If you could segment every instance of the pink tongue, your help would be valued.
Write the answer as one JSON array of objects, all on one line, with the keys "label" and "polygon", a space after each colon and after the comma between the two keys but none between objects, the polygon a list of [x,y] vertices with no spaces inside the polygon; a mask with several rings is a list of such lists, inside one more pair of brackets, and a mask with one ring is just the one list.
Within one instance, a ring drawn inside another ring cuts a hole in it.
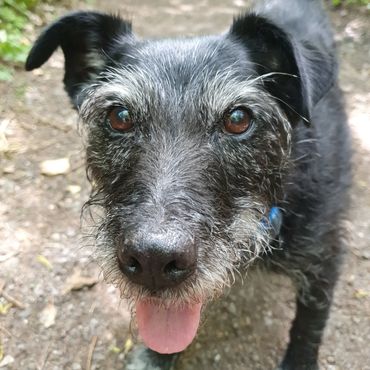
[{"label": "pink tongue", "polygon": [[145,344],[151,349],[159,353],[166,354],[181,352],[191,343],[195,336],[198,328],[200,319],[201,303],[186,306],[165,308],[156,304],[151,301],[142,300],[137,303],[136,307],[136,311],[139,333]]}]

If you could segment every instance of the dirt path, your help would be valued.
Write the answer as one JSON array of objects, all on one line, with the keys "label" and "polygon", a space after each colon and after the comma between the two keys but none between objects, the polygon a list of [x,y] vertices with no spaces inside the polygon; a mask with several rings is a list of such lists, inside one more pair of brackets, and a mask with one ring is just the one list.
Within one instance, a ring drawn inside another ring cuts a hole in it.
[{"label": "dirt path", "polygon": [[[87,369],[88,351],[93,352],[91,369],[123,369],[124,356],[131,347],[128,313],[124,302],[120,303],[116,290],[100,281],[98,268],[90,261],[90,248],[83,248],[79,226],[80,209],[88,195],[89,187],[85,179],[82,149],[77,131],[76,115],[72,110],[62,88],[63,59],[60,52],[44,68],[28,74],[20,70],[14,82],[0,84],[0,282],[6,283],[0,301],[0,369]],[[355,179],[352,193],[351,226],[353,237],[338,288],[332,313],[321,352],[321,368],[329,370],[370,370],[370,131],[369,127],[370,109],[370,17],[363,14],[336,11],[331,14],[336,29],[342,63],[341,76],[356,152],[354,159]],[[236,287],[225,298],[215,304],[202,328],[198,339],[179,361],[179,370],[217,369],[224,370],[264,370],[273,369],[285,346],[294,306],[293,296],[289,282],[281,278],[264,276],[248,279],[242,288]],[[234,14],[242,10],[244,0],[224,1],[203,0],[183,2],[179,0],[131,1],[117,7],[133,17],[135,30],[143,36],[151,36],[210,33],[225,30]],[[68,157],[72,168],[64,175],[48,177],[41,174],[39,165],[43,160]],[[96,8],[112,10],[117,8],[114,1],[97,1]],[[45,17],[49,19],[65,11],[49,9]],[[78,284],[94,286],[72,291],[71,287],[78,288]],[[13,296],[20,302],[8,307]],[[74,274],[74,282],[67,280]]]}]

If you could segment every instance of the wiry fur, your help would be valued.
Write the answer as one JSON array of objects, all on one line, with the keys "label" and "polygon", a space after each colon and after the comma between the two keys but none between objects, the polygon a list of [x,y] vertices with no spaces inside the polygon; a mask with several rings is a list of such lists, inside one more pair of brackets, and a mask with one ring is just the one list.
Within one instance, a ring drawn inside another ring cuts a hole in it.
[{"label": "wiry fur", "polygon": [[[86,136],[87,171],[94,187],[87,205],[102,208],[94,228],[96,257],[108,282],[116,284],[124,297],[134,302],[142,298],[154,299],[164,305],[181,305],[187,302],[209,302],[233,282],[235,274],[243,274],[247,266],[254,262],[290,276],[297,285],[297,313],[291,329],[291,340],[281,366],[285,370],[316,370],[318,351],[340,265],[344,231],[342,226],[347,204],[346,191],[350,182],[350,144],[340,92],[337,86],[337,69],[333,39],[327,19],[318,0],[259,1],[254,11],[235,19],[230,31],[222,35],[185,39],[140,41],[131,33],[131,24],[118,18],[96,13],[77,13],[66,16],[45,30],[31,51],[26,67],[31,70],[45,62],[59,44],[66,57],[66,89],[80,114]],[[179,240],[197,248],[197,265],[193,274],[176,286],[154,290],[132,282],[120,270],[117,254],[129,245],[137,244],[153,232],[168,241]],[[226,113],[236,107],[246,107],[252,116],[251,129],[240,135],[230,135],[222,128]],[[135,123],[133,130],[123,134],[112,130],[107,119],[108,112],[118,105],[129,109]],[[276,236],[262,223],[273,206],[281,210],[284,224]],[[159,361],[169,364],[171,358],[152,355],[148,357],[148,369]]]},{"label": "wiry fur", "polygon": [[[140,132],[143,141],[137,150],[143,163],[134,165],[135,174],[131,180],[134,187],[144,186],[141,195],[127,189],[130,185],[130,175],[121,169],[114,170],[111,181],[101,181],[98,176],[105,177],[112,172],[112,163],[106,163],[107,159],[98,149],[102,146],[94,144],[101,134],[101,112],[105,113],[108,107],[115,105],[139,106],[141,115],[153,116],[151,109],[159,110],[170,98],[175,100],[171,105],[178,107],[181,100],[191,102],[185,109],[196,123],[203,124],[202,130],[211,130],[209,123],[213,123],[230,106],[237,104],[246,105],[253,111],[256,118],[271,132],[263,138],[271,149],[275,144],[277,153],[262,153],[257,159],[269,161],[268,156],[279,156],[276,168],[270,168],[273,183],[278,187],[288,163],[290,132],[290,126],[283,114],[268,94],[263,92],[260,87],[263,76],[239,82],[232,69],[214,73],[214,79],[205,79],[197,73],[192,76],[189,90],[179,95],[170,81],[159,80],[150,70],[133,71],[116,68],[102,74],[102,81],[85,90],[86,97],[80,109],[81,118],[89,125],[90,139],[88,149],[88,167],[97,184],[95,193],[89,203],[101,205],[109,211],[104,214],[97,236],[97,256],[108,280],[120,286],[123,296],[130,299],[146,295],[150,297],[154,293],[127,281],[116,263],[116,250],[111,246],[117,244],[111,237],[124,240],[124,229],[137,228],[139,222],[142,228],[148,222],[169,227],[178,233],[185,234],[190,240],[201,239],[198,273],[182,287],[155,293],[164,301],[177,302],[200,299],[205,301],[222,292],[225,285],[229,285],[235,270],[251,262],[271,248],[268,232],[259,225],[269,206],[254,193],[247,197],[233,199],[233,208],[235,212],[228,225],[217,217],[216,212],[227,212],[216,208],[212,186],[219,188],[220,184],[213,184],[218,177],[227,183],[227,168],[221,162],[223,147],[210,148],[208,140],[199,135],[198,128],[194,128],[194,133],[188,131],[188,127],[180,128],[177,135],[158,128],[159,124],[149,128],[150,132]],[[120,142],[138,134],[133,132],[120,139],[112,151],[112,156],[116,156],[124,167],[135,154],[132,145]],[[271,187],[267,175],[264,182],[259,184],[259,194],[266,194]],[[236,147],[234,152],[228,151],[229,161],[238,162],[238,152]],[[244,159],[254,165],[254,153],[243,152]],[[256,186],[249,173],[242,180],[245,185]],[[116,193],[112,188],[115,184],[124,185],[126,194],[122,194],[121,189]],[[205,113],[205,106],[211,118],[196,117],[197,112]],[[203,97],[197,101],[186,97],[187,93]],[[111,230],[118,216],[121,223],[116,230]],[[238,184],[225,183],[232,193]],[[270,204],[276,201],[276,194],[271,194]],[[170,213],[171,221],[167,221],[164,213]],[[222,169],[222,173],[216,177],[216,168]],[[172,186],[177,189],[171,198]],[[145,141],[145,137],[151,137],[151,142]],[[209,172],[210,166],[214,167],[214,172]],[[144,203],[140,211],[139,201]],[[114,209],[107,206],[111,201]],[[203,250],[208,256],[202,258]]]}]

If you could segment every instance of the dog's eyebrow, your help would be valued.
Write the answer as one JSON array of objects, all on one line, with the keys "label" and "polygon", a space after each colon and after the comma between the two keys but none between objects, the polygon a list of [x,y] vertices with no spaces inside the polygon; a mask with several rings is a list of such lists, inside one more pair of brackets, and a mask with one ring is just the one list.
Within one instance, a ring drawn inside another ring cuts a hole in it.
[{"label": "dog's eyebrow", "polygon": [[95,84],[95,86],[89,86],[82,90],[80,94],[81,98],[81,103],[78,107],[79,114],[82,119],[87,121],[93,119],[97,115],[101,114],[107,110],[111,107],[116,105],[127,105],[130,99],[130,95],[128,91],[125,87],[119,85],[117,86],[110,84]]},{"label": "dog's eyebrow", "polygon": [[[209,69],[201,69],[201,73],[193,74],[187,84],[184,90],[168,77],[165,69],[161,71],[161,66],[155,66],[151,69],[146,65],[114,66],[107,69],[101,74],[97,82],[83,90],[84,98],[79,110],[82,118],[88,121],[95,115],[106,110],[113,105],[122,105],[130,107],[140,107],[140,113],[145,114],[154,107],[169,102],[176,104],[181,101],[194,102],[194,96],[199,96],[199,100],[193,104],[200,109],[206,109],[213,115],[219,115],[223,113],[234,105],[244,104],[254,111],[260,112],[261,108],[261,101],[273,101],[273,97],[263,89],[264,81],[273,79],[275,75],[282,75],[282,73],[269,73],[262,75],[251,74],[242,78],[238,72],[238,63],[234,62],[227,68],[223,70]],[[253,70],[253,64],[244,66]],[[296,76],[290,75],[293,79]]]}]

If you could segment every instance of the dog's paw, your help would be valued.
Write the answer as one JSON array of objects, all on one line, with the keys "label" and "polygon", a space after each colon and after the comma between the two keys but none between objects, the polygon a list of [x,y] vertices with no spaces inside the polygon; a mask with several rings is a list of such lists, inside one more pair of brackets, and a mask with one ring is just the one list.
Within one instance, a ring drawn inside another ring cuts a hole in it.
[{"label": "dog's paw", "polygon": [[320,370],[318,365],[316,363],[312,364],[303,364],[295,365],[297,364],[292,364],[282,363],[284,364],[280,364],[280,366],[275,370]]},{"label": "dog's paw", "polygon": [[144,346],[138,346],[130,353],[126,361],[124,369],[127,370],[174,370],[174,366],[178,355],[177,354],[171,355],[162,355],[152,351]]}]

